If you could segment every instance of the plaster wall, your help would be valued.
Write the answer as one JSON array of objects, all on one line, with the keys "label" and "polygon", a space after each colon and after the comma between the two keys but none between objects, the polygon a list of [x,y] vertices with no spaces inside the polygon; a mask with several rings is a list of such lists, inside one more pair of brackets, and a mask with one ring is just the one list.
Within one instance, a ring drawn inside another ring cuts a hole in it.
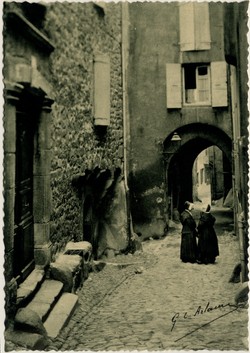
[{"label": "plaster wall", "polygon": [[[218,109],[210,107],[183,107],[179,109],[166,109],[166,63],[181,63],[225,61],[224,56],[223,7],[218,3],[209,3],[211,38],[211,50],[181,53],[179,49],[179,3],[131,3],[129,7],[130,23],[130,55],[129,64],[128,87],[131,143],[130,142],[130,185],[132,189],[132,214],[135,224],[135,228],[138,232],[147,231],[163,235],[168,219],[167,210],[169,206],[167,198],[167,172],[162,153],[164,140],[171,136],[176,130],[196,123],[201,125],[201,133],[205,125],[217,127],[231,137],[231,129],[230,106]],[[194,140],[199,134],[198,130],[189,133]]]}]

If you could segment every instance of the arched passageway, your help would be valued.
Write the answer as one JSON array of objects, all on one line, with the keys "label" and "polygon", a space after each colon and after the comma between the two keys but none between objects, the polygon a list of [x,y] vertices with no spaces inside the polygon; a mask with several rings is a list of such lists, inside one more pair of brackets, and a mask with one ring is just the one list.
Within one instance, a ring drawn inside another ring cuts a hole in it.
[{"label": "arched passageway", "polygon": [[176,132],[181,139],[178,141],[172,141],[173,134],[167,137],[164,143],[164,149],[166,172],[166,192],[169,212],[172,216],[173,209],[176,208],[181,212],[185,200],[193,201],[193,176],[192,171],[195,160],[201,151],[213,145],[218,146],[223,154],[223,167],[224,189],[224,197],[232,186],[231,152],[231,139],[221,130],[212,126],[201,124],[193,124],[179,128]]}]

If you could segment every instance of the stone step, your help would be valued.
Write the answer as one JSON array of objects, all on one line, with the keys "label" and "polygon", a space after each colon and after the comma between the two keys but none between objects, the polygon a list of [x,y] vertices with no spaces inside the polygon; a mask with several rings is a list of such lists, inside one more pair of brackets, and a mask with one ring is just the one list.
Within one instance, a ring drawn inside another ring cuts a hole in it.
[{"label": "stone step", "polygon": [[46,330],[49,337],[54,338],[58,335],[60,331],[67,323],[71,317],[75,309],[78,302],[78,296],[74,294],[70,293],[63,293],[62,295],[49,315],[49,316],[45,322],[44,321],[44,326]]},{"label": "stone step", "polygon": [[21,306],[22,305],[23,306],[29,302],[39,289],[44,279],[45,275],[45,271],[41,269],[35,268],[22,284],[21,283],[17,290],[17,297],[16,301],[17,307]]},{"label": "stone step", "polygon": [[37,293],[33,299],[26,307],[27,308],[36,312],[44,323],[45,319],[46,320],[50,312],[61,294],[63,286],[63,283],[59,281],[48,279],[42,283],[40,290]]},{"label": "stone step", "polygon": [[[49,341],[47,337],[44,336],[37,333],[26,332],[17,330],[14,330],[10,328],[8,328],[5,333],[5,344],[8,344],[8,342],[13,342],[11,343],[18,347],[16,347],[15,351],[20,350],[26,350],[26,349],[34,351],[43,351],[49,345]],[[16,349],[19,347],[21,349]],[[6,352],[11,350],[6,350]]]}]

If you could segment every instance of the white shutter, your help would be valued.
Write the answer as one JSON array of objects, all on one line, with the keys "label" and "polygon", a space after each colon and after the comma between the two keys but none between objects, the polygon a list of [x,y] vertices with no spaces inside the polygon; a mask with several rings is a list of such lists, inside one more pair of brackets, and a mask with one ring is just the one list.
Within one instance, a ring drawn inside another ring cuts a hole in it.
[{"label": "white shutter", "polygon": [[180,50],[183,51],[195,50],[195,40],[194,36],[195,32],[194,27],[194,6],[193,2],[184,3],[184,2],[179,4],[179,16],[180,38]]},{"label": "white shutter", "polygon": [[209,11],[209,2],[184,2],[179,4],[179,16],[180,38],[180,50],[182,51],[205,50],[209,50],[211,47],[210,26]]},{"label": "white shutter", "polygon": [[94,63],[94,109],[95,125],[99,125],[108,126],[110,123],[110,57],[106,54],[99,54],[95,56]]},{"label": "white shutter", "polygon": [[181,108],[182,106],[182,96],[181,91],[182,93],[181,80],[181,65],[178,63],[170,63],[166,64],[166,98],[167,108]]},{"label": "white shutter", "polygon": [[194,21],[195,33],[195,49],[198,50],[209,50],[211,47],[210,27],[209,12],[209,4],[208,2],[205,2],[201,3],[194,3],[194,15],[195,23]]},{"label": "white shutter", "polygon": [[226,62],[222,61],[220,62],[212,62],[211,65],[211,71],[212,93],[212,106],[215,107],[224,107],[228,105],[227,83],[227,66]]},{"label": "white shutter", "polygon": [[[207,67],[201,68],[203,67],[197,67],[196,70],[197,91],[198,95],[198,101],[201,102],[207,102],[211,103],[210,92],[210,79],[209,81],[210,74],[209,67],[205,66]],[[199,69],[203,69],[207,70],[207,73],[205,74],[199,74]]]}]

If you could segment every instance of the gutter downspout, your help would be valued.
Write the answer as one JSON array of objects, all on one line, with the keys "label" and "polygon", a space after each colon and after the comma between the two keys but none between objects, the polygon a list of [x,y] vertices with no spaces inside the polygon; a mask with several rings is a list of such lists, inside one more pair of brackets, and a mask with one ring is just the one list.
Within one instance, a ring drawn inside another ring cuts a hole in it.
[{"label": "gutter downspout", "polygon": [[241,272],[241,282],[249,281],[248,280],[247,269],[247,265],[245,257],[246,244],[245,239],[245,225],[244,214],[242,211],[238,216],[238,226],[239,236],[240,250],[240,254]]},{"label": "gutter downspout", "polygon": [[241,134],[240,131],[240,115],[241,113],[240,108],[239,89],[239,85],[237,72],[237,68],[231,65],[230,66],[231,95],[232,112],[233,132],[233,159],[232,163],[234,164],[234,178],[233,182],[234,190],[234,213],[235,233],[239,238],[240,259],[241,265],[241,281],[243,282],[247,280],[247,264],[245,256],[246,252],[247,254],[245,235],[245,226],[244,213],[242,209],[241,199],[239,197],[239,190],[241,189],[240,170],[241,172],[239,143]]},{"label": "gutter downspout", "polygon": [[123,1],[121,5],[122,7],[122,47],[121,45],[122,53],[122,76],[123,98],[123,152],[124,162],[123,166],[124,172],[124,180],[126,196],[126,201],[127,221],[128,223],[127,228],[128,240],[129,240],[128,244],[128,248],[130,248],[131,240],[133,232],[133,228],[132,223],[130,207],[130,196],[127,177],[128,171],[128,166],[127,151],[129,150],[128,146],[130,141],[129,132],[130,131],[129,126],[128,100],[127,93],[127,69],[128,63],[129,41],[129,18],[128,3]]}]

